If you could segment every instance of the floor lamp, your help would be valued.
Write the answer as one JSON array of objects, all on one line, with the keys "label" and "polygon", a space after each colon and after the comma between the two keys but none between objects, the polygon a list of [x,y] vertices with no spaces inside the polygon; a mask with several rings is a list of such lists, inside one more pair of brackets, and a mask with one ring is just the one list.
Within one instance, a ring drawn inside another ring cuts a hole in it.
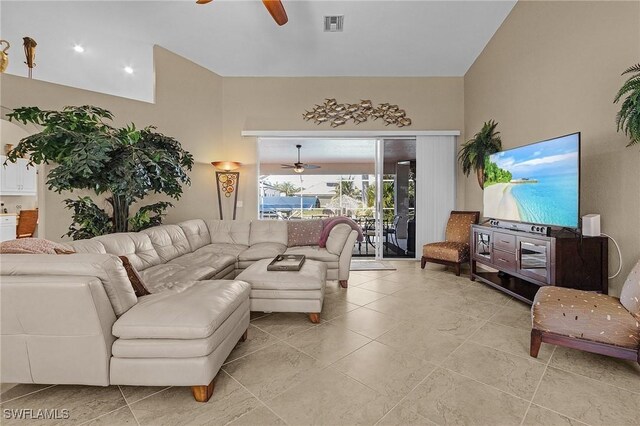
[{"label": "floor lamp", "polygon": [[211,163],[216,169],[223,171],[216,171],[216,181],[217,185],[220,219],[236,219],[236,212],[239,178],[239,172],[233,172],[241,166],[240,162],[226,161],[215,161]]}]

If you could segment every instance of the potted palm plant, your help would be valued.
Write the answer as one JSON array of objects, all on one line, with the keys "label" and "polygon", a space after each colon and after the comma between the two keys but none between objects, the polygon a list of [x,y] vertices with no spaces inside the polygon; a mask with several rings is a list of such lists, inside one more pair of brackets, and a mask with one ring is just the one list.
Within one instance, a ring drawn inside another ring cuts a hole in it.
[{"label": "potted palm plant", "polygon": [[496,129],[498,123],[493,120],[486,121],[481,130],[477,133],[461,147],[458,156],[458,160],[466,177],[469,176],[472,170],[476,172],[478,182],[481,188],[484,189],[484,175],[485,161],[488,156],[502,150],[500,134]]},{"label": "potted palm plant", "polygon": [[625,70],[622,74],[623,76],[629,74],[631,75],[625,82],[616,95],[614,99],[614,103],[618,103],[623,97],[625,97],[621,105],[621,108],[616,117],[617,131],[623,131],[630,139],[629,146],[640,143],[640,62]]},{"label": "potted palm plant", "polygon": [[58,111],[41,110],[37,107],[25,107],[17,108],[7,115],[9,119],[41,126],[42,130],[21,140],[7,155],[7,161],[14,162],[26,156],[32,164],[51,164],[55,166],[48,172],[47,183],[49,189],[59,193],[76,190],[89,190],[104,198],[106,209],[102,208],[88,195],[65,200],[66,207],[73,211],[72,222],[67,235],[75,239],[82,239],[115,232],[137,231],[160,224],[166,209],[173,205],[167,201],[160,201],[139,207],[136,213],[131,212],[132,206],[151,194],[162,194],[177,200],[182,194],[184,185],[191,184],[187,172],[191,170],[194,161],[192,155],[183,149],[178,141],[155,131],[154,126],[138,129],[132,124],[121,128],[112,126],[113,115],[107,110],[91,106],[71,106]]}]

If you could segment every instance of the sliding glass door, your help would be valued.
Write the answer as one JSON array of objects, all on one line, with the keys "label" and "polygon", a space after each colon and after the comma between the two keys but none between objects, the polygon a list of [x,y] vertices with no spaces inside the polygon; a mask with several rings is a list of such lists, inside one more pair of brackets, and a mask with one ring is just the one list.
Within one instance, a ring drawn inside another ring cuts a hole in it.
[{"label": "sliding glass door", "polygon": [[381,193],[379,194],[380,206],[382,250],[380,256],[385,259],[390,258],[415,258],[416,213],[415,209],[416,187],[416,141],[413,137],[404,139],[385,139],[380,141],[379,158],[380,182]]},{"label": "sliding glass door", "polygon": [[415,258],[415,139],[326,139],[260,138],[258,145],[258,195],[258,217],[262,219],[292,220],[323,219],[345,216],[354,220],[362,230],[364,239],[353,247],[353,257],[378,258]]}]

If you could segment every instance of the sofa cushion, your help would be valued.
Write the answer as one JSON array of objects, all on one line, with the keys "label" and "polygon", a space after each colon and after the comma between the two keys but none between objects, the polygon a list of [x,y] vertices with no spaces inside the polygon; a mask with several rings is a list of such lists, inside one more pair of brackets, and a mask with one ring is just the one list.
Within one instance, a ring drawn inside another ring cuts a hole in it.
[{"label": "sofa cushion", "polygon": [[173,283],[183,281],[195,281],[215,278],[229,267],[235,267],[236,257],[228,255],[216,255],[212,253],[208,253],[202,249],[193,253],[189,253],[164,264],[153,266],[140,273],[140,274],[148,289],[153,293],[157,293],[165,289],[164,283]]},{"label": "sofa cushion", "polygon": [[103,244],[95,239],[87,239],[83,240],[79,240],[68,242],[62,244],[77,253],[82,253],[107,254],[106,250]]},{"label": "sofa cushion", "polygon": [[326,242],[326,249],[331,253],[338,255],[340,255],[349,236],[352,231],[351,225],[346,224],[338,224],[333,227]]},{"label": "sofa cushion", "polygon": [[272,259],[286,251],[287,247],[286,245],[278,243],[272,243],[267,242],[263,243],[258,243],[251,246],[247,249],[243,251],[237,256],[240,261],[251,261],[265,259]]},{"label": "sofa cushion", "polygon": [[0,264],[0,275],[47,275],[96,277],[100,279],[116,315],[121,315],[137,303],[137,298],[129,280],[125,269],[121,261],[117,256],[108,254],[79,254],[59,255],[40,254],[32,255],[3,255]]},{"label": "sofa cushion", "polygon": [[466,261],[469,257],[469,245],[468,243],[448,241],[446,242],[440,242],[425,244],[423,247],[423,257],[432,258],[457,263]]},{"label": "sofa cushion", "polygon": [[251,224],[249,243],[248,245],[252,246],[259,243],[278,243],[286,246],[288,244],[287,223],[288,222],[275,220],[254,220]]},{"label": "sofa cushion", "polygon": [[339,255],[334,254],[329,252],[327,248],[320,248],[317,246],[301,246],[297,247],[288,248],[285,252],[285,254],[305,255],[307,259],[316,260],[326,262],[339,262]]},{"label": "sofa cushion", "polygon": [[209,230],[211,243],[249,245],[249,236],[251,225],[251,221],[221,220],[211,220],[206,222]]},{"label": "sofa cushion", "polygon": [[175,292],[169,291],[142,297],[136,305],[114,323],[112,330],[115,336],[124,339],[204,339],[213,334],[235,310],[249,298],[251,288],[249,284],[239,281],[216,280],[194,283],[185,290]]},{"label": "sofa cushion", "polygon": [[288,243],[287,242],[288,247],[304,246],[313,245],[318,245],[323,228],[322,220],[292,220],[287,221]]},{"label": "sofa cushion", "polygon": [[191,252],[190,245],[181,227],[177,225],[160,225],[140,231],[142,233],[148,235],[155,249],[163,263],[165,263],[177,257],[185,254]]},{"label": "sofa cushion", "polygon": [[246,300],[208,337],[201,339],[160,339],[156,338],[144,339],[116,339],[112,347],[112,353],[114,357],[129,358],[187,358],[204,357],[214,352],[243,320],[248,321],[250,304],[249,300]]},{"label": "sofa cushion", "polygon": [[195,219],[178,223],[178,226],[180,226],[185,234],[189,243],[192,252],[202,247],[211,243],[210,234],[206,223],[201,219]]},{"label": "sofa cushion", "polygon": [[194,281],[210,279],[215,275],[216,271],[214,268],[207,266],[198,266],[186,267],[188,266],[172,263],[156,265],[146,269],[139,273],[145,283],[146,287],[150,292],[155,294],[165,290],[164,284],[169,283],[173,283],[183,281]]},{"label": "sofa cushion", "polygon": [[230,265],[235,265],[237,257],[235,255],[221,254],[205,250],[206,246],[193,253],[189,253],[172,260],[167,264],[178,264],[186,267],[201,266],[205,266],[210,267],[217,271],[221,270]]},{"label": "sofa cushion", "polygon": [[633,316],[640,320],[640,261],[638,261],[628,276],[623,286],[620,296],[620,302]]},{"label": "sofa cushion", "polygon": [[221,244],[215,243],[204,246],[195,252],[205,252],[214,254],[219,255],[229,255],[237,257],[239,254],[249,247],[245,245],[235,244]]},{"label": "sofa cushion", "polygon": [[553,286],[543,286],[537,292],[532,305],[532,323],[534,329],[571,337],[610,344],[627,348],[638,349],[640,345],[640,323],[620,303],[617,298],[602,294]]},{"label": "sofa cushion", "polygon": [[118,256],[126,256],[139,273],[147,268],[162,263],[162,261],[152,244],[149,236],[143,233],[116,233],[93,238],[104,246],[106,252]]}]

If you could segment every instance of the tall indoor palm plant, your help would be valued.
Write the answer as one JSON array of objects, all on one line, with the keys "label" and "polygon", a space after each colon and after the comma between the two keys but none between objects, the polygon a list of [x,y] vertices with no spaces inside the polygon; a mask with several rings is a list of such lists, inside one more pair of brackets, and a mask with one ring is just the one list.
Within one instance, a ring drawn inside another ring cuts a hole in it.
[{"label": "tall indoor palm plant", "polygon": [[631,76],[627,79],[614,98],[614,103],[618,103],[622,97],[626,95],[626,97],[621,104],[621,108],[616,117],[617,131],[623,131],[630,139],[629,146],[640,143],[640,62],[624,71],[621,75],[631,74]]},{"label": "tall indoor palm plant", "polygon": [[59,193],[76,190],[89,190],[98,195],[104,195],[107,206],[106,210],[97,205],[90,196],[65,200],[66,206],[73,211],[72,223],[67,234],[74,239],[82,239],[115,232],[136,231],[159,224],[166,209],[171,206],[170,202],[162,201],[142,206],[133,215],[130,207],[152,193],[163,194],[177,200],[182,194],[184,185],[191,184],[187,172],[191,170],[193,163],[193,156],[182,148],[178,141],[155,131],[154,127],[138,129],[132,124],[122,128],[113,127],[110,123],[114,118],[110,111],[92,106],[73,106],[57,111],[42,110],[37,107],[27,107],[17,108],[7,115],[9,119],[42,127],[40,132],[22,139],[7,156],[7,161],[14,162],[26,156],[32,164],[53,164],[54,168],[48,172],[47,183],[49,189]]},{"label": "tall indoor palm plant", "polygon": [[498,123],[493,120],[484,123],[480,132],[476,133],[473,138],[466,142],[461,148],[459,152],[458,159],[465,175],[468,177],[472,170],[476,172],[478,182],[481,188],[484,189],[484,173],[485,161],[488,156],[502,150],[501,138],[496,130]]}]

